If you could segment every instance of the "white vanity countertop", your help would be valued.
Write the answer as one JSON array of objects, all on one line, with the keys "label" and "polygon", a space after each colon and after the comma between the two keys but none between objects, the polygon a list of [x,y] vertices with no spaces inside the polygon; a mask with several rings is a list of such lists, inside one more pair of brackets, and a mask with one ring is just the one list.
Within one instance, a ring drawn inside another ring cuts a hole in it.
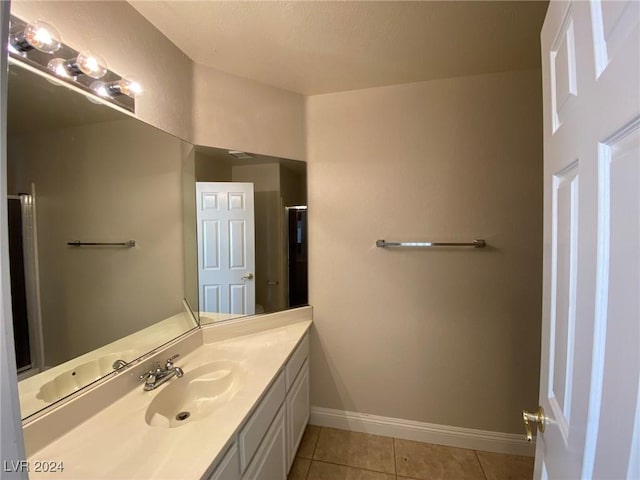
[{"label": "white vanity countertop", "polygon": [[[175,428],[151,427],[145,422],[145,412],[152,400],[173,382],[180,382],[179,378],[173,378],[153,392],[143,392],[142,385],[28,458],[31,467],[30,478],[83,479],[199,479],[223,452],[224,448],[243,423],[311,325],[311,321],[307,320],[293,324],[212,343],[207,343],[174,362],[187,374],[198,366],[212,361],[227,360],[239,362],[245,372],[244,384],[231,400],[206,417]],[[55,473],[33,472],[36,461],[62,462],[65,470]]]}]

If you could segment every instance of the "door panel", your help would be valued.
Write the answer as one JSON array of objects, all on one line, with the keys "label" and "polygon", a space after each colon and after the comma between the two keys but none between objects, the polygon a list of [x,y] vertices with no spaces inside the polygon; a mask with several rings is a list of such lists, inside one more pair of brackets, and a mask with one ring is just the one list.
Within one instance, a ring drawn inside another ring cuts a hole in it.
[{"label": "door panel", "polygon": [[246,298],[246,289],[245,285],[241,284],[234,285],[229,285],[229,297],[230,313],[235,314],[245,314],[247,309],[245,308]]},{"label": "door panel", "polygon": [[220,269],[220,222],[217,220],[205,220],[202,222],[203,230],[203,252],[204,256],[203,261],[203,268],[208,269]]},{"label": "door panel", "polygon": [[221,306],[221,298],[220,285],[204,285],[201,289],[205,299],[200,302],[206,307],[206,311],[213,312],[220,312]]},{"label": "door panel", "polygon": [[570,6],[566,11],[550,51],[551,83],[551,94],[552,108],[554,113],[553,124],[554,133],[560,126],[567,113],[572,107],[577,96],[577,80],[575,50],[575,40],[573,11]]},{"label": "door panel", "polygon": [[638,213],[640,198],[640,123],[636,120],[631,126],[600,145],[599,166],[600,177],[599,188],[599,199],[597,291],[602,293],[596,297],[596,337],[592,372],[593,391],[590,417],[592,421],[587,430],[586,450],[592,459],[588,466],[593,469],[593,477],[625,478],[631,453],[631,446],[634,426],[631,420],[621,421],[620,412],[634,412],[637,404],[637,394],[639,381],[638,370],[630,367],[640,365],[638,342],[631,342],[627,339],[640,339],[640,304],[637,296],[640,291],[640,268],[629,268],[628,265],[640,265],[640,220]]},{"label": "door panel", "polygon": [[549,401],[560,427],[563,437],[566,442],[570,418],[574,354],[576,300],[577,266],[578,202],[579,168],[578,162],[574,162],[568,168],[554,176],[553,182],[554,186],[553,198],[552,281],[550,355]]},{"label": "door panel", "polygon": [[551,1],[541,35],[544,115],[544,281],[540,403],[546,413],[545,432],[538,432],[535,478],[637,478],[638,468],[640,381],[640,161],[640,4],[636,2],[561,2]]},{"label": "door panel", "polygon": [[229,254],[229,267],[232,269],[242,269],[247,268],[246,261],[246,226],[244,220],[231,220],[228,222]]},{"label": "door panel", "polygon": [[640,18],[640,3],[636,1],[609,1],[603,2],[599,1],[591,1],[591,14],[594,44],[594,49],[597,77],[603,72],[619,50],[624,45],[627,38],[637,26]]}]

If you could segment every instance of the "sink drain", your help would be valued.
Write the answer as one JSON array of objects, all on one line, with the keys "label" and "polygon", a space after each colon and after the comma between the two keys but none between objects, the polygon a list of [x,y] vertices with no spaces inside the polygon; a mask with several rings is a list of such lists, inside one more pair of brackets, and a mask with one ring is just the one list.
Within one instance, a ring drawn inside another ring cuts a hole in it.
[{"label": "sink drain", "polygon": [[183,421],[190,417],[190,412],[184,411],[179,413],[175,416],[175,419],[179,421]]}]

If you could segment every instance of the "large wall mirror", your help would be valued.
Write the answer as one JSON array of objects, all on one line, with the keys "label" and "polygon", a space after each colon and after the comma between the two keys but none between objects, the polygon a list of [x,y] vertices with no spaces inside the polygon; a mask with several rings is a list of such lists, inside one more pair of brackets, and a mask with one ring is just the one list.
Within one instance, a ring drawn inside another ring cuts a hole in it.
[{"label": "large wall mirror", "polygon": [[27,419],[105,376],[117,374],[118,370],[195,327],[256,314],[275,312],[308,304],[307,261],[307,175],[305,162],[210,147],[196,147],[144,123],[25,65],[10,59],[7,114],[7,172],[13,319],[22,418]]},{"label": "large wall mirror", "polygon": [[[194,153],[193,146],[106,105],[91,103],[86,96],[11,62],[8,78],[8,191],[9,195],[12,298],[21,406],[23,419],[197,326],[187,302],[197,308],[197,280],[193,228],[187,228],[195,203]],[[102,243],[106,245],[78,245],[74,242]]]},{"label": "large wall mirror", "polygon": [[246,315],[275,312],[308,304],[307,259],[307,175],[305,162],[217,148],[197,146],[195,150],[196,204],[198,257],[198,280],[200,322],[206,324]]}]

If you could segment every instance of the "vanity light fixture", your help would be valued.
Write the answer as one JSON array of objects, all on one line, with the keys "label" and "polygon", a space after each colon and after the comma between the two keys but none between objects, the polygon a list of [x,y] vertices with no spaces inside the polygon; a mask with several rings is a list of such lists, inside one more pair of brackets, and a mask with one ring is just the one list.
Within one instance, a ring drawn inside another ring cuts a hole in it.
[{"label": "vanity light fixture", "polygon": [[95,79],[103,77],[108,71],[106,63],[102,57],[89,51],[85,51],[78,54],[76,58],[67,60],[60,58],[53,58],[48,64],[48,68],[58,75],[67,78],[74,78],[81,74],[83,74]]},{"label": "vanity light fixture", "polygon": [[124,77],[117,81],[108,82],[96,81],[91,84],[90,88],[98,95],[102,97],[111,97],[119,95],[126,95],[132,98],[136,98],[142,95],[143,89],[140,83],[130,78],[124,78]]},{"label": "vanity light fixture", "polygon": [[35,49],[41,52],[50,54],[56,51],[60,48],[61,44],[60,36],[57,30],[52,25],[40,20],[28,23],[24,29],[10,36],[9,41],[9,48],[19,54]]},{"label": "vanity light fixture", "polygon": [[8,43],[9,61],[37,71],[52,82],[67,84],[84,92],[91,101],[102,103],[106,102],[134,113],[136,98],[143,92],[140,84],[132,78],[119,75],[107,68],[106,61],[100,56],[89,51],[80,51],[61,42],[57,30],[49,24],[40,20],[29,23],[11,14]]}]

